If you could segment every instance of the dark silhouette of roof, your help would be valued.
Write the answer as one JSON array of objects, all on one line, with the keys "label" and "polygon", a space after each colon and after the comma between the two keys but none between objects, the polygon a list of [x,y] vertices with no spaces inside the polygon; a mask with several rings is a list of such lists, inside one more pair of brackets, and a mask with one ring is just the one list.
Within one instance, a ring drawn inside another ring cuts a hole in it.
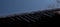
[{"label": "dark silhouette of roof", "polygon": [[[58,11],[60,10],[56,10],[54,11],[48,11],[36,12],[28,14],[18,15],[13,16],[1,17],[0,20],[0,24],[6,24],[10,26],[14,26],[14,25],[18,26],[22,26],[25,25],[29,27],[30,26],[37,27],[41,25],[39,24],[58,24],[60,16],[59,14],[53,12]],[[58,19],[58,17],[59,17],[59,18]]]}]

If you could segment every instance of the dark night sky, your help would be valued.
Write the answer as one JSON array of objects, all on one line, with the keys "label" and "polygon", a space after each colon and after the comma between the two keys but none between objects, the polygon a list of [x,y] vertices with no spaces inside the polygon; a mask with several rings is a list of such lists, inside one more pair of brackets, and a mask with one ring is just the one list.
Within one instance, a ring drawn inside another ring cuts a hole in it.
[{"label": "dark night sky", "polygon": [[[46,7],[47,9],[49,5],[54,5],[54,8],[58,7],[56,6],[57,4],[56,0],[0,0],[0,16],[3,16],[11,14],[15,14],[28,12],[36,11],[41,10],[39,11],[44,10],[46,10]],[[48,9],[48,10],[49,10],[50,9]]]}]

